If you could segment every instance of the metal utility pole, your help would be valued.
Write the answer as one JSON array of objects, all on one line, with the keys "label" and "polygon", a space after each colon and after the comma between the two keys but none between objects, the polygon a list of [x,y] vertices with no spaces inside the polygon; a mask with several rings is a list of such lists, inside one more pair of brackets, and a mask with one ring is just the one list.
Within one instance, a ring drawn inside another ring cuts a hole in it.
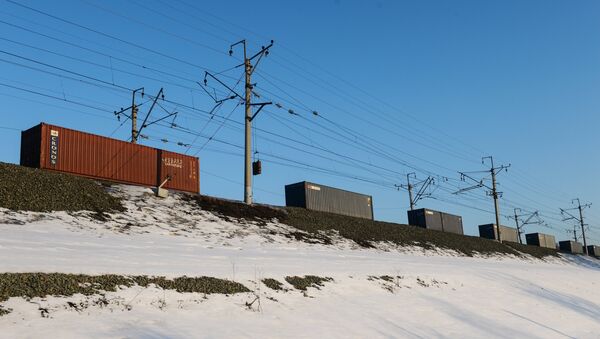
[{"label": "metal utility pole", "polygon": [[[425,191],[429,186],[435,183],[434,179],[430,175],[427,179],[420,181],[413,185],[410,180],[411,176],[416,180],[416,173],[412,172],[407,174],[407,185],[394,185],[398,190],[401,188],[407,189],[409,194],[410,210],[413,210],[419,200],[430,196],[432,194],[428,193],[426,195]],[[413,189],[416,186],[420,186],[419,190],[413,198]]]},{"label": "metal utility pole", "polygon": [[159,107],[165,111],[167,115],[164,116],[153,121],[148,121],[151,115],[154,108],[157,104],[158,99],[162,99],[164,102],[164,97],[163,88],[161,88],[156,96],[148,95],[152,101],[152,104],[147,113],[140,127],[137,131],[137,137],[145,137],[141,133],[143,129],[164,120],[173,116],[175,120],[175,118],[178,113],[177,111],[169,112],[163,107],[159,104]]},{"label": "metal utility pole", "polygon": [[582,234],[584,245],[584,251],[586,255],[590,254],[588,252],[586,237],[585,232],[585,226],[583,217],[582,206],[579,198],[577,198],[579,214],[580,216],[579,222],[580,220]]},{"label": "metal utility pole", "polygon": [[413,201],[412,190],[413,186],[410,183],[410,175],[412,173],[410,173],[408,174],[407,175],[407,187],[409,195],[410,206],[410,210],[413,210],[414,208],[415,202]]},{"label": "metal utility pole", "polygon": [[519,217],[517,213],[518,210],[521,210],[518,208],[514,208],[514,216],[516,224],[517,231],[518,233],[519,243],[522,244],[521,231],[521,229],[519,225]]},{"label": "metal utility pole", "polygon": [[[132,123],[131,140],[132,143],[136,143],[139,137],[145,138],[141,133],[143,129],[178,114],[177,111],[169,112],[159,104],[162,109],[165,110],[167,115],[153,121],[148,121],[157,102],[160,99],[164,100],[163,88],[161,88],[156,96],[149,95],[151,101],[153,101],[139,129],[137,123],[139,108],[143,103],[137,105],[135,101],[136,92],[141,91],[141,97],[145,96],[143,87],[132,91],[132,106],[125,108],[121,108],[120,111],[113,111],[119,122],[123,114],[127,119],[131,119]],[[131,109],[131,115],[127,115],[125,112]]]},{"label": "metal utility pole", "polygon": [[499,209],[498,195],[496,183],[496,173],[493,166],[493,159],[490,155],[491,166],[491,170],[490,170],[492,177],[492,194],[494,201],[495,213],[495,217],[499,242],[502,242],[501,233],[500,221],[498,220],[500,219],[499,214],[500,214]]},{"label": "metal utility pole", "polygon": [[[251,100],[254,86],[251,81],[251,77],[262,57],[268,55],[270,49],[273,45],[273,39],[267,47],[262,46],[260,51],[251,57],[247,56],[246,40],[242,40],[232,45],[231,44],[229,54],[233,55],[233,47],[237,45],[243,45],[243,49],[244,63],[238,66],[244,66],[245,78],[245,93],[244,97],[245,109],[245,142],[244,177],[244,202],[247,204],[252,204],[252,150],[252,121],[263,107],[271,104],[270,102],[266,103],[251,104]],[[252,106],[259,106],[258,110],[254,113],[252,111]],[[256,58],[258,58],[254,66],[252,65],[252,61]]]},{"label": "metal utility pole", "polygon": [[[534,224],[544,224],[544,221],[540,219],[538,210],[532,213],[528,213],[520,215],[517,213],[523,211],[519,208],[514,208],[514,217],[518,234],[519,239],[519,243],[523,244],[521,236],[523,233],[522,228],[527,225]],[[523,217],[528,217],[519,224],[519,219],[525,218]],[[537,219],[532,221],[535,217]]]},{"label": "metal utility pole", "polygon": [[[275,41],[271,40],[269,46],[262,46],[259,52],[248,58],[246,40],[244,39],[231,45],[229,51],[229,56],[233,55],[233,46],[242,45],[243,49],[243,63],[236,66],[235,68],[244,67],[245,87],[245,92],[243,96],[237,93],[234,88],[237,86],[230,87],[216,76],[207,71],[205,72],[204,81],[204,87],[202,87],[211,98],[215,101],[215,105],[211,111],[212,112],[226,101],[238,98],[245,103],[245,135],[244,178],[244,202],[247,204],[252,204],[252,178],[253,174],[252,167],[252,122],[264,106],[273,104],[271,102],[251,103],[252,95],[258,96],[253,91],[256,84],[251,82],[251,77],[261,59],[269,54],[269,50],[273,45]],[[222,86],[229,90],[229,94],[223,99],[219,99],[205,88],[208,82],[208,77],[214,79]],[[256,111],[252,112],[253,106],[259,106]],[[251,62],[256,59],[254,66]]]},{"label": "metal utility pole", "polygon": [[[486,159],[489,159],[490,163],[490,169],[486,171],[464,172],[459,172],[461,175],[461,180],[464,181],[468,179],[476,183],[476,185],[458,190],[453,194],[458,194],[474,189],[484,187],[489,190],[487,194],[493,197],[494,201],[495,217],[495,225],[496,225],[498,241],[502,243],[500,224],[500,218],[499,199],[503,193],[497,191],[497,185],[496,178],[499,171],[506,170],[506,172],[511,165],[502,165],[495,168],[493,158],[491,155],[486,157],[482,157],[482,164],[484,164]],[[484,182],[485,179],[477,180],[468,175],[467,173],[491,173],[492,187],[487,186]]]},{"label": "metal utility pole", "polygon": [[[583,209],[591,207],[591,203],[586,204],[582,205],[579,198],[571,200],[572,205],[577,200],[577,206],[573,208],[569,209],[560,209],[562,215],[569,216],[562,221],[572,220],[576,220],[580,224],[583,241],[584,251],[585,254],[588,255],[587,243],[586,239],[585,230],[585,226],[588,226],[584,222]],[[570,210],[575,210],[576,208],[579,212],[579,218],[568,212]],[[577,241],[576,228],[573,229],[575,241]]]}]

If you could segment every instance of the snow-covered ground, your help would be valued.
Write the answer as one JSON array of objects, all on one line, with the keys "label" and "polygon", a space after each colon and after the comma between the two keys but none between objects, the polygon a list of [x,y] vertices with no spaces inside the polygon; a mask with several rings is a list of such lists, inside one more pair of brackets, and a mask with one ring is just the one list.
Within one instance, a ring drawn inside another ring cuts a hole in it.
[{"label": "snow-covered ground", "polygon": [[[107,222],[96,221],[83,213],[18,213],[0,210],[0,272],[52,272],[98,274],[107,273],[176,276],[210,276],[235,280],[254,291],[230,296],[165,291],[155,287],[129,287],[101,296],[83,296],[36,298],[28,301],[13,297],[2,305],[12,313],[0,317],[0,337],[13,338],[126,337],[159,338],[217,337],[316,338],[438,337],[471,338],[493,337],[532,338],[600,338],[600,260],[570,256],[546,261],[518,258],[470,258],[443,251],[425,252],[417,248],[398,249],[388,245],[378,249],[362,249],[340,238],[330,246],[299,242],[285,235],[293,229],[274,221],[266,224],[227,221],[198,209],[176,197],[160,200],[151,196],[148,190],[122,186],[114,193],[127,197],[128,212],[114,216]],[[320,289],[310,288],[305,294],[284,282],[285,276],[308,274],[334,278]],[[263,278],[274,278],[284,283],[288,291],[274,291],[257,282]],[[373,278],[382,274],[394,277],[391,281]],[[245,305],[260,297],[250,308]]]}]

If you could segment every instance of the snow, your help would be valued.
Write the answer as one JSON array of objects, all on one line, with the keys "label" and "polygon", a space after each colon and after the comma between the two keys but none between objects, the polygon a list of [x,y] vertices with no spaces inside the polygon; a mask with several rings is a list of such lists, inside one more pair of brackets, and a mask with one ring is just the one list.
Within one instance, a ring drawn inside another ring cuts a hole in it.
[{"label": "snow", "polygon": [[[136,286],[106,293],[106,305],[98,302],[102,296],[83,296],[34,298],[28,301],[13,297],[2,305],[14,311],[0,318],[0,338],[34,338],[50,335],[59,338],[107,338],[272,337],[315,338],[462,337],[600,338],[600,261],[572,255],[545,261],[512,257],[464,257],[448,251],[426,251],[416,248],[396,248],[388,244],[377,249],[362,249],[343,239],[337,239],[333,245],[309,244],[296,241],[286,236],[292,229],[273,220],[265,225],[224,220],[190,205],[175,196],[162,200],[152,197],[146,189],[119,186],[114,193],[127,198],[128,211],[103,224],[84,213],[27,213],[0,210],[0,272],[53,272],[99,274],[105,273],[177,276],[211,276],[236,280],[254,292],[228,296],[187,293]],[[319,289],[311,288],[304,294],[283,281],[284,276],[308,274],[334,278]],[[288,291],[274,291],[256,282],[267,277],[284,282]],[[393,276],[392,282],[371,277],[383,275]],[[259,298],[250,308],[245,305]],[[80,306],[69,307],[68,301]]]}]

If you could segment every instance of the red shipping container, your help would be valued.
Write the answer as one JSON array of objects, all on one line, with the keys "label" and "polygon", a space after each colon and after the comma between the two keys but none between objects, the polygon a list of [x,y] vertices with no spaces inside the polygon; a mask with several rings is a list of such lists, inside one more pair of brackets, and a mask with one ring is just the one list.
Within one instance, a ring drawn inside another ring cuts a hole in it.
[{"label": "red shipping container", "polygon": [[154,187],[160,185],[168,176],[170,180],[162,187],[170,189],[195,193],[199,193],[199,162],[198,158],[114,139],[47,124],[43,123],[22,132],[20,165],[68,173],[105,180],[138,185]]}]

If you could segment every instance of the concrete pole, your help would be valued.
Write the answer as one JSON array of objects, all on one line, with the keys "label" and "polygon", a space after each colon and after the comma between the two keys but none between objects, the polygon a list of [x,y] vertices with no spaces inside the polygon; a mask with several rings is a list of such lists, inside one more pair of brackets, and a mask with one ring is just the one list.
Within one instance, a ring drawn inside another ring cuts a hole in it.
[{"label": "concrete pole", "polygon": [[135,104],[135,97],[136,91],[133,91],[132,99],[131,114],[132,125],[131,138],[131,142],[135,144],[137,141],[137,108]]},{"label": "concrete pole", "polygon": [[494,200],[495,213],[495,217],[498,237],[498,241],[502,244],[501,232],[500,221],[500,217],[499,206],[497,189],[496,184],[496,171],[494,167],[493,158],[490,157],[491,161],[491,165],[492,185],[492,192]]},{"label": "concrete pole", "polygon": [[517,210],[519,209],[517,208],[514,209],[514,214],[516,225],[517,230],[519,239],[519,243],[522,244],[521,233],[520,225],[519,224]]},{"label": "concrete pole", "polygon": [[252,122],[251,101],[252,88],[251,81],[251,65],[250,60],[246,58],[246,48],[244,43],[245,84],[245,157],[244,180],[244,202],[247,204],[252,204],[252,174],[251,151],[252,144],[251,135]]},{"label": "concrete pole", "polygon": [[410,210],[413,210],[414,208],[414,203],[413,199],[412,190],[413,187],[410,182],[410,175],[412,173],[410,173],[408,174],[407,175],[407,186],[409,195],[410,205]]},{"label": "concrete pole", "polygon": [[580,202],[578,198],[578,207],[580,216],[580,220],[582,235],[583,238],[584,252],[587,255],[589,255],[588,251],[587,246],[585,231],[585,226],[582,211],[582,207]]}]

